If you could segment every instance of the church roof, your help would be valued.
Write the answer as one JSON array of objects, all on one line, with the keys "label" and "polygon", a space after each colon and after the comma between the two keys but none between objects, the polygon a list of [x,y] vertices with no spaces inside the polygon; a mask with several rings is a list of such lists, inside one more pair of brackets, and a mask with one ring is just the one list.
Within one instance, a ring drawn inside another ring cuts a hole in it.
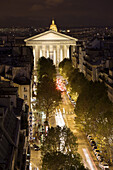
[{"label": "church roof", "polygon": [[27,42],[31,42],[44,41],[75,41],[75,43],[78,39],[72,37],[58,32],[51,30],[44,32],[40,34],[34,36],[26,39],[23,41]]}]

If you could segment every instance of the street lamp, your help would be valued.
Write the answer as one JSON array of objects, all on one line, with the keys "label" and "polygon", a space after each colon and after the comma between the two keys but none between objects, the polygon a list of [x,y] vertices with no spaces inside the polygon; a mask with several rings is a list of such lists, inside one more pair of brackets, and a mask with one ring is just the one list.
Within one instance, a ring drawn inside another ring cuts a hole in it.
[{"label": "street lamp", "polygon": [[44,131],[46,136],[47,136],[48,128],[49,126],[48,121],[45,121],[44,124]]}]

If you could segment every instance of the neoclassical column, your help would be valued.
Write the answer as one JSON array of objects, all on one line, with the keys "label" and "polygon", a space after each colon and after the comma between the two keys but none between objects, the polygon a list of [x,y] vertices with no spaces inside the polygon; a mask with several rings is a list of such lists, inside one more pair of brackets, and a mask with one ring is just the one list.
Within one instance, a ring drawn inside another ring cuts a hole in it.
[{"label": "neoclassical column", "polygon": [[45,58],[47,58],[47,46],[45,44]]},{"label": "neoclassical column", "polygon": [[37,66],[37,47],[35,46],[33,46],[33,50],[34,62],[34,70],[36,70]]},{"label": "neoclassical column", "polygon": [[36,59],[35,50],[35,46],[33,46],[33,50],[34,62],[34,70],[36,70]]},{"label": "neoclassical column", "polygon": [[53,62],[55,66],[56,64],[56,49],[54,47],[53,58]]},{"label": "neoclassical column", "polygon": [[42,56],[42,48],[41,45],[39,49],[41,51],[39,53],[41,54],[39,54],[41,58]]},{"label": "neoclassical column", "polygon": [[53,45],[49,45],[49,55],[50,59],[54,60],[53,59]]},{"label": "neoclassical column", "polygon": [[44,56],[46,58],[45,45],[43,45],[42,48],[42,56]]},{"label": "neoclassical column", "polygon": [[60,63],[63,59],[63,50],[61,46],[60,49]]},{"label": "neoclassical column", "polygon": [[67,58],[69,58],[69,45],[67,45]]},{"label": "neoclassical column", "polygon": [[35,60],[36,64],[36,68],[37,67],[37,63],[39,58],[39,49],[38,45],[36,45],[35,50],[36,62]]},{"label": "neoclassical column", "polygon": [[62,46],[64,47],[64,55],[63,59],[66,58],[67,58],[67,49],[66,45]]},{"label": "neoclassical column", "polygon": [[49,47],[46,47],[46,49],[47,53],[46,58],[49,58]]},{"label": "neoclassical column", "polygon": [[59,65],[60,59],[59,61],[60,57],[60,45],[57,45],[57,55],[56,59],[57,61],[56,65]]},{"label": "neoclassical column", "polygon": [[38,59],[40,58],[39,51],[40,53],[39,48],[39,46],[37,45],[35,46],[33,46],[33,50],[34,62],[34,70],[36,70],[37,66]]},{"label": "neoclassical column", "polygon": [[62,61],[64,58],[64,44],[62,47]]}]

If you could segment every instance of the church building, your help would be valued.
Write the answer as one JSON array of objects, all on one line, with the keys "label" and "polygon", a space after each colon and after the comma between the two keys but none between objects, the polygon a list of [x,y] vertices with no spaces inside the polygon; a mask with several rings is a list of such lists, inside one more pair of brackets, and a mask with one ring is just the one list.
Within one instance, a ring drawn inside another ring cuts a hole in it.
[{"label": "church building", "polygon": [[64,58],[70,58],[69,47],[72,46],[72,47],[76,46],[76,43],[77,39],[66,35],[58,32],[57,26],[55,25],[54,20],[52,20],[52,24],[50,26],[50,30],[34,36],[26,39],[24,41],[26,42],[26,46],[31,46],[33,47],[34,61],[34,70],[38,69],[37,68],[37,62],[39,58],[43,56],[47,58],[49,58],[48,57],[52,59],[54,64],[57,66]]}]

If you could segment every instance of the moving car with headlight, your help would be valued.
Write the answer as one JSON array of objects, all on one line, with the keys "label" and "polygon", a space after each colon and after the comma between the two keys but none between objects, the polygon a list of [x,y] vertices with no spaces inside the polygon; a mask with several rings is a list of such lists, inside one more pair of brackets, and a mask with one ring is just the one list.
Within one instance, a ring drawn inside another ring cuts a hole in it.
[{"label": "moving car with headlight", "polygon": [[104,170],[108,170],[109,169],[109,165],[107,163],[103,162],[101,162],[100,164],[99,162],[99,167]]}]

